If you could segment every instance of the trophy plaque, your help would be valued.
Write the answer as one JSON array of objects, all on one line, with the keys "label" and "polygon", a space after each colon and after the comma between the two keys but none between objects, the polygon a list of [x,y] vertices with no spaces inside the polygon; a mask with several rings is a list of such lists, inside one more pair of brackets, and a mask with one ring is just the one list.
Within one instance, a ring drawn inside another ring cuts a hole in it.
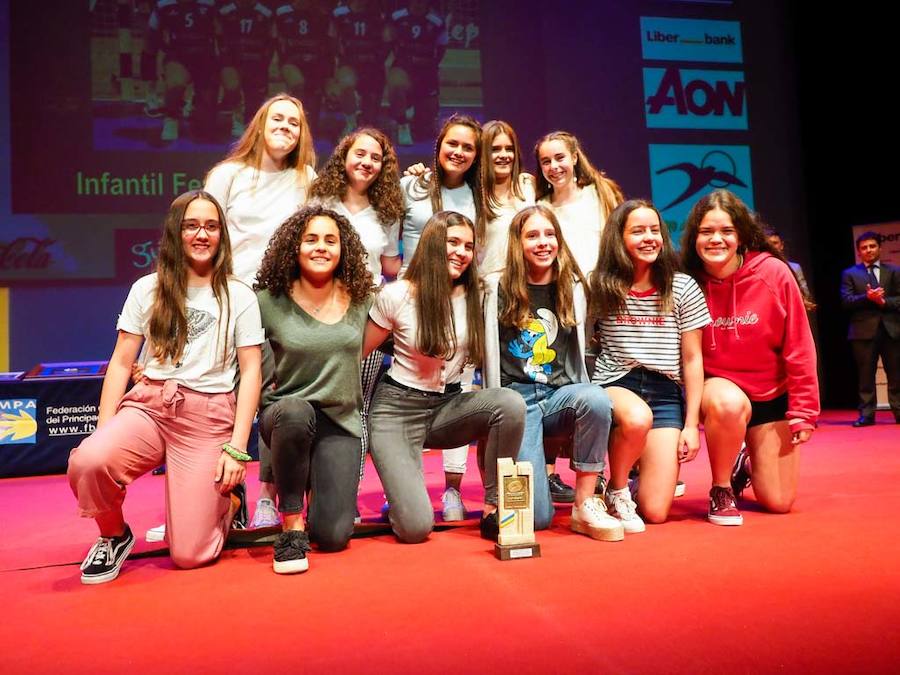
[{"label": "trophy plaque", "polygon": [[494,553],[499,560],[507,560],[540,557],[540,546],[535,541],[533,518],[534,499],[533,492],[533,468],[530,462],[515,462],[509,458],[498,458],[498,510],[499,530],[498,541],[495,545]]}]

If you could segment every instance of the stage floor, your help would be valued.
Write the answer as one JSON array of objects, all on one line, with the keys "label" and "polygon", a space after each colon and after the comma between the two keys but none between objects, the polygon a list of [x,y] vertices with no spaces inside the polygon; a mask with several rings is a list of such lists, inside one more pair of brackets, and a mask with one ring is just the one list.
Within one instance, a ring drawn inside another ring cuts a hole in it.
[{"label": "stage floor", "polygon": [[[253,545],[227,549],[218,563],[198,570],[175,571],[162,544],[145,544],[142,533],[163,520],[163,478],[146,475],[129,489],[125,514],[140,541],[116,582],[92,587],[80,584],[78,566],[97,533],[92,521],[79,519],[64,476],[0,480],[0,592],[6,606],[6,628],[0,632],[0,662],[4,673],[73,672],[238,672],[288,667],[301,672],[561,672],[587,668],[587,672],[895,672],[900,664],[900,645],[892,636],[900,619],[900,427],[884,412],[875,427],[852,429],[853,411],[827,412],[811,443],[803,448],[800,491],[793,514],[779,516],[759,512],[752,499],[742,501],[743,527],[717,527],[706,522],[709,469],[705,451],[682,471],[688,492],[674,504],[670,521],[616,543],[600,543],[570,532],[568,510],[559,506],[552,530],[538,534],[542,558],[500,563],[478,534],[480,488],[473,454],[462,492],[472,519],[452,527],[439,527],[425,545],[400,545],[378,520],[383,497],[375,470],[369,464],[359,500],[364,523],[346,551],[334,554],[311,553],[308,573],[284,578],[271,572],[271,546]],[[440,453],[429,452],[424,462],[439,525],[443,483]],[[248,480],[251,498],[256,498],[256,464]],[[559,461],[564,478],[573,476]]]}]

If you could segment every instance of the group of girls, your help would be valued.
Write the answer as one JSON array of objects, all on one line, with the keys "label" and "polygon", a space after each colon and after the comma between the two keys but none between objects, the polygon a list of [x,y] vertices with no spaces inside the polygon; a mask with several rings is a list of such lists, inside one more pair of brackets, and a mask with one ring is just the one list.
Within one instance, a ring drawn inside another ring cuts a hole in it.
[{"label": "group of girls", "polygon": [[[176,198],[166,216],[157,272],[135,282],[118,323],[119,336],[103,387],[97,431],[72,452],[68,475],[82,515],[95,518],[101,533],[81,567],[84,584],[115,579],[135,540],[121,512],[127,484],[166,459],[166,536],[174,564],[188,568],[215,560],[243,500],[246,449],[253,416],[259,406],[261,488],[252,526],[280,525],[272,565],[279,574],[305,571],[311,542],[324,552],[346,548],[353,529],[365,436],[385,491],[391,527],[402,542],[426,540],[435,521],[422,470],[422,448],[462,448],[463,459],[449,462],[444,505],[464,511],[458,491],[469,443],[474,441],[485,494],[479,530],[484,538],[497,539],[497,458],[509,457],[542,465],[549,449],[567,448],[576,480],[571,529],[599,540],[615,541],[668,517],[680,464],[696,457],[703,422],[713,471],[708,519],[723,526],[742,523],[733,492],[744,488],[751,465],[755,498],[769,511],[788,512],[797,490],[798,446],[810,438],[818,412],[815,354],[799,289],[782,257],[769,246],[755,218],[735,195],[720,189],[697,202],[687,219],[680,263],[660,214],[649,201],[624,201],[619,186],[593,167],[574,135],[558,131],[536,143],[537,181],[522,170],[522,154],[511,126],[453,115],[439,132],[431,165],[400,179],[396,154],[386,135],[364,128],[343,138],[317,178],[309,129],[300,100],[282,94],[265,102],[228,158],[208,174],[206,189]],[[534,472],[535,528],[548,528],[554,514],[546,471]],[[473,368],[483,368],[484,388],[472,392],[465,382]],[[371,393],[384,350],[394,354],[390,368]],[[126,393],[129,377],[145,340],[139,382]],[[609,483],[601,482],[609,452]],[[635,464],[640,478],[627,480]]]}]

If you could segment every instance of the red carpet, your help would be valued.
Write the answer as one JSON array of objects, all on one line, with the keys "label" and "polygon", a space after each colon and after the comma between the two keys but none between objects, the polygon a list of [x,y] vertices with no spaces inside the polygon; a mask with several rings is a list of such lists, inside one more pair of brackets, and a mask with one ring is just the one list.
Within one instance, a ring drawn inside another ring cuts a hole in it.
[{"label": "red carpet", "polygon": [[[218,563],[200,570],[176,571],[165,556],[140,557],[127,562],[118,580],[95,588],[80,585],[78,564],[96,535],[93,523],[74,516],[74,500],[63,477],[6,480],[0,483],[0,592],[7,609],[0,637],[0,662],[4,673],[81,672],[247,672],[278,668],[302,672],[365,672],[620,673],[897,672],[900,648],[894,636],[900,617],[900,429],[882,413],[877,427],[851,429],[852,412],[828,413],[810,445],[804,448],[800,493],[794,513],[781,517],[755,511],[752,500],[742,503],[746,523],[740,528],[715,527],[705,521],[709,471],[705,453],[683,471],[688,495],[676,501],[670,522],[616,543],[599,543],[569,532],[567,512],[560,508],[552,530],[538,534],[542,559],[498,563],[472,523],[437,532],[422,546],[401,546],[388,534],[356,537],[344,553],[311,555],[309,573],[283,578],[271,572],[271,547],[228,549]],[[162,478],[147,476],[130,488],[125,512],[136,534],[162,521]],[[364,519],[375,519],[383,497],[374,471],[369,467],[361,498]],[[437,508],[442,481],[439,453],[428,453],[425,466]],[[477,470],[473,459],[463,489],[472,515],[478,508]],[[140,542],[134,552],[165,548]]]}]

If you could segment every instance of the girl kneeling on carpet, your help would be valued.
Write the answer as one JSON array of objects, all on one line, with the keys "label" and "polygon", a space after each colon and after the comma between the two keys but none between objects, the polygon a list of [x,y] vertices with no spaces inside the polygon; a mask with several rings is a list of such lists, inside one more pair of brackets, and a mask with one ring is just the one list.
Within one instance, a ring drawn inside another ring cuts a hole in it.
[{"label": "girl kneeling on carpet", "polygon": [[603,501],[593,496],[598,474],[603,471],[611,418],[610,401],[605,391],[589,383],[584,361],[585,281],[563,238],[558,221],[548,205],[527,206],[512,219],[509,230],[506,271],[486,278],[485,313],[486,329],[485,382],[489,392],[496,386],[519,393],[526,405],[525,432],[518,459],[531,462],[534,469],[534,528],[548,529],[554,512],[544,465],[544,436],[572,436],[572,468],[576,473],[575,501],[572,511],[572,529],[596,539],[611,541],[624,539],[622,524],[607,514]]},{"label": "girl kneeling on carpet", "polygon": [[465,365],[480,366],[484,347],[484,325],[475,260],[475,228],[467,216],[442,210],[428,220],[404,279],[384,287],[375,300],[366,329],[364,355],[380,344],[392,333],[394,338],[394,358],[392,366],[376,390],[370,413],[370,449],[389,503],[389,518],[396,536],[405,543],[418,543],[427,538],[434,525],[434,513],[424,480],[421,455],[423,447],[450,448],[480,440],[478,459],[485,491],[480,530],[483,537],[496,541],[498,529],[497,512],[497,457],[515,457],[521,441],[524,418],[524,403],[514,392],[499,389],[462,392],[461,378]]},{"label": "girl kneeling on carpet", "polygon": [[[366,265],[366,252],[358,235],[345,217],[319,204],[309,204],[283,223],[271,240],[260,269],[257,286],[263,325],[275,356],[274,386],[264,391],[259,422],[260,434],[271,450],[279,510],[283,517],[283,531],[275,541],[273,566],[276,573],[293,573],[306,571],[310,537],[324,552],[344,549],[353,533],[359,475],[362,431],[360,369],[362,341],[373,289],[372,276]],[[310,492],[309,535],[303,518],[304,494]]]},{"label": "girl kneeling on carpet", "polygon": [[[767,510],[778,513],[789,512],[796,496],[800,445],[810,439],[820,410],[816,366],[816,352],[801,291],[785,259],[768,243],[764,232],[743,202],[728,190],[717,190],[698,201],[687,218],[681,247],[684,267],[703,287],[713,322],[703,329],[702,349],[705,378],[700,410],[710,457],[713,485],[710,494],[709,521],[721,525],[741,525],[743,520],[734,500],[750,481],[746,458],[752,467],[755,499]],[[746,444],[748,455],[741,453],[742,442]]]},{"label": "girl kneeling on carpet", "polygon": [[[101,534],[82,564],[82,583],[95,584],[114,580],[136,541],[121,512],[127,484],[166,461],[167,532],[171,558],[178,567],[191,568],[210,562],[220,554],[233,516],[242,501],[247,442],[259,397],[262,332],[258,305],[250,288],[231,276],[230,242],[221,207],[209,193],[194,190],[178,197],[171,205],[165,222],[156,271],[133,284],[118,321],[118,337],[102,387],[97,428],[70,456],[67,478],[78,500],[80,515],[95,518]],[[130,373],[145,339],[149,354],[141,380],[126,394]],[[238,366],[244,383],[234,401],[234,377]]]},{"label": "girl kneeling on carpet", "polygon": [[644,519],[657,524],[667,520],[681,463],[694,459],[699,450],[699,410],[703,384],[701,330],[710,320],[703,294],[692,277],[677,271],[679,263],[665,223],[651,202],[630,199],[612,212],[601,236],[598,263],[591,277],[592,314],[597,317],[595,337],[600,346],[592,381],[605,387],[612,401],[615,426],[610,439],[610,478],[605,496],[608,511],[622,522],[626,532],[642,532],[645,528],[629,490],[628,473],[633,464],[640,458],[640,482],[636,497]]}]

